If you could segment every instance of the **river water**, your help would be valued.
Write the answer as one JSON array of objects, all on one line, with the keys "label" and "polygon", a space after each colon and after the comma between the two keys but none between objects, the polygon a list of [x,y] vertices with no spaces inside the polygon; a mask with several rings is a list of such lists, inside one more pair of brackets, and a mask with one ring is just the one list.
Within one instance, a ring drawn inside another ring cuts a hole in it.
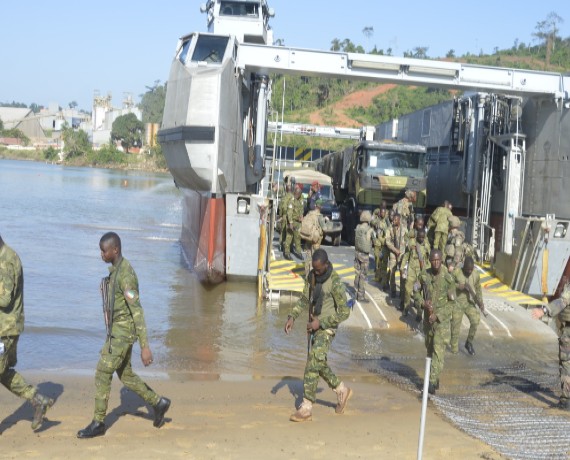
[{"label": "river water", "polygon": [[[288,308],[268,309],[256,305],[256,283],[236,282],[207,287],[199,283],[186,264],[179,242],[181,227],[181,193],[174,187],[171,175],[92,168],[77,168],[23,161],[0,160],[0,233],[7,244],[17,251],[24,265],[26,329],[20,339],[18,369],[64,372],[93,372],[105,335],[99,287],[100,279],[108,273],[107,265],[101,260],[98,242],[103,233],[114,230],[121,236],[124,256],[131,262],[139,277],[140,293],[155,363],[147,372],[166,375],[185,373],[194,378],[215,378],[238,379],[260,376],[302,375],[306,350],[306,336],[299,324],[289,337],[282,333]],[[358,343],[369,340],[361,334],[354,336],[339,334],[331,358],[335,369],[355,372],[358,367],[350,357]],[[137,356],[133,361],[136,368],[142,368]]]}]

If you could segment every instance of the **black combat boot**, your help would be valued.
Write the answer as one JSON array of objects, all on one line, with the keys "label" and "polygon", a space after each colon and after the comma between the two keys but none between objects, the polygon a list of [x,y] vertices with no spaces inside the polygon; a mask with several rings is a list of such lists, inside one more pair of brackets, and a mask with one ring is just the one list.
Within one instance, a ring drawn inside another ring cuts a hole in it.
[{"label": "black combat boot", "polygon": [[570,411],[570,400],[561,398],[558,404],[557,405],[558,408],[562,410]]},{"label": "black combat boot", "polygon": [[168,398],[162,397],[154,407],[154,417],[153,426],[159,428],[164,422],[164,415],[168,410],[170,406],[171,402]]},{"label": "black combat boot", "polygon": [[475,351],[473,345],[472,346],[471,342],[466,342],[465,345],[466,350],[467,350],[470,355],[475,355]]},{"label": "black combat boot", "polygon": [[434,384],[430,382],[428,386],[428,393],[432,395],[435,395],[436,391],[436,384]]},{"label": "black combat boot", "polygon": [[32,429],[35,430],[40,427],[43,422],[45,414],[50,407],[54,404],[54,400],[38,393],[36,393],[31,401],[32,405],[34,408],[34,414],[31,426]]},{"label": "black combat boot", "polygon": [[104,435],[106,430],[106,427],[104,423],[93,420],[87,427],[77,432],[77,438],[84,439],[91,438]]}]

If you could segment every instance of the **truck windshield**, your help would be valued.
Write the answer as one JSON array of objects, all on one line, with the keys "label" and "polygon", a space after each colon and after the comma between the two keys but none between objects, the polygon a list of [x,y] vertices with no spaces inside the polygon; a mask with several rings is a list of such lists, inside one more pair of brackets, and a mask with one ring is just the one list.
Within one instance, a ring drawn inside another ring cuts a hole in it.
[{"label": "truck windshield", "polygon": [[[320,193],[323,200],[330,200],[334,199],[334,197],[331,186],[329,185],[321,185]],[[307,183],[303,185],[303,190],[302,192],[304,197],[307,197],[311,187],[311,185]]]},{"label": "truck windshield", "polygon": [[368,174],[375,175],[396,176],[423,177],[425,174],[425,153],[414,152],[396,151],[373,149],[365,149],[363,159],[363,168]]},{"label": "truck windshield", "polygon": [[221,36],[199,35],[194,52],[192,56],[192,61],[197,62],[221,63],[229,40],[228,37]]}]

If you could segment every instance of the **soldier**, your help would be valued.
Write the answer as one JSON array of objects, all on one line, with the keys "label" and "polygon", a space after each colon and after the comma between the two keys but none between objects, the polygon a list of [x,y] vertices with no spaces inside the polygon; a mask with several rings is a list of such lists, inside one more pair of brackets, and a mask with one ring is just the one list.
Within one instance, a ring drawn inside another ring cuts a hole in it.
[{"label": "soldier", "polygon": [[414,212],[413,203],[415,203],[417,198],[416,192],[409,190],[405,190],[405,196],[393,205],[393,209],[396,213],[400,215],[402,223],[407,229],[411,229],[414,219]]},{"label": "soldier", "polygon": [[449,201],[445,200],[442,206],[435,209],[428,220],[428,238],[433,248],[438,249],[444,252],[449,230],[449,223],[448,219],[452,216],[452,206]]},{"label": "soldier", "polygon": [[23,278],[23,271],[20,259],[15,251],[5,244],[0,235],[0,381],[10,392],[30,402],[34,409],[34,413],[31,426],[33,430],[40,428],[44,420],[45,413],[53,405],[54,400],[39,393],[38,389],[27,383],[22,376],[14,368],[17,362],[17,348],[19,337],[24,329]]},{"label": "soldier", "polygon": [[457,298],[453,308],[451,323],[451,340],[450,345],[452,354],[458,353],[458,348],[459,336],[462,319],[464,313],[468,318],[470,323],[470,327],[465,347],[470,355],[474,355],[475,351],[473,345],[474,338],[480,321],[480,311],[485,312],[484,308],[480,278],[478,271],[474,269],[474,259],[470,256],[466,256],[462,268],[455,268],[453,275],[457,288]]},{"label": "soldier", "polygon": [[388,257],[388,251],[385,245],[387,233],[389,228],[389,222],[386,216],[387,212],[386,207],[381,207],[374,211],[375,215],[370,224],[374,231],[375,237],[373,242],[375,262],[375,281],[381,283],[386,277]]},{"label": "soldier", "polygon": [[315,250],[319,249],[323,234],[323,230],[325,226],[325,218],[321,215],[321,210],[323,202],[321,198],[315,201],[315,209],[308,212],[308,213],[303,219],[302,227],[307,220],[313,223],[309,227],[313,227],[319,230],[320,237],[319,237],[317,242],[311,239],[303,239],[303,258],[305,262],[305,278],[306,280],[311,269],[312,261],[312,256]]},{"label": "soldier", "polygon": [[[392,225],[388,232],[386,240],[386,246],[390,252],[388,265],[390,290],[392,299],[396,297],[396,290],[395,271],[401,269],[401,262],[406,248],[408,231],[405,225],[401,224],[400,215],[396,213],[394,215]],[[403,280],[401,277],[400,282],[400,309],[403,309]]]},{"label": "soldier", "polygon": [[302,404],[290,418],[291,421],[300,422],[312,420],[312,406],[315,401],[319,377],[323,378],[328,385],[337,394],[337,404],[335,410],[336,414],[342,414],[353,392],[333,372],[328,365],[327,356],[330,346],[340,323],[347,319],[351,313],[347,304],[345,288],[338,274],[334,271],[327,254],[323,249],[317,249],[313,255],[312,262],[313,268],[305,282],[303,294],[289,314],[285,327],[285,333],[290,334],[295,320],[303,310],[309,308],[309,320],[306,326],[308,335],[309,347],[304,376],[304,395]]},{"label": "soldier", "polygon": [[428,392],[433,395],[439,387],[439,378],[444,366],[445,349],[450,340],[450,323],[453,302],[455,298],[455,283],[451,274],[442,268],[442,252],[434,248],[430,254],[431,268],[419,274],[420,290],[414,291],[414,300],[423,306],[424,312],[423,324],[427,354],[431,359],[430,374]]},{"label": "soldier", "polygon": [[566,283],[559,299],[554,300],[547,305],[533,309],[532,313],[532,317],[536,319],[540,319],[545,315],[551,318],[556,318],[558,326],[559,360],[559,369],[560,375],[561,393],[558,405],[560,409],[570,411],[570,283]]},{"label": "soldier", "polygon": [[285,242],[285,246],[284,257],[289,260],[292,260],[291,255],[291,242],[294,242],[295,249],[293,253],[297,258],[301,259],[301,248],[300,227],[303,216],[304,202],[302,195],[302,186],[297,184],[292,198],[288,203],[286,213],[286,228],[287,234]]},{"label": "soldier", "polygon": [[355,234],[355,260],[354,264],[355,268],[355,273],[354,286],[357,296],[357,300],[367,302],[365,294],[365,290],[369,263],[369,255],[372,248],[372,241],[374,237],[374,231],[369,225],[371,218],[370,211],[364,210],[360,216],[360,224],[356,227]]},{"label": "soldier", "polygon": [[148,342],[144,314],[139,298],[139,289],[137,275],[128,260],[122,257],[121,240],[115,232],[108,232],[103,235],[99,244],[103,261],[111,264],[108,280],[108,295],[102,290],[104,301],[109,307],[109,317],[107,317],[108,337],[102,349],[95,376],[95,404],[93,420],[88,426],[77,433],[77,438],[89,438],[104,435],[106,430],[104,422],[107,409],[113,375],[116,371],[123,384],[142,398],[154,409],[153,425],[158,428],[163,424],[165,414],[170,406],[170,400],[157,394],[132,370],[131,361],[133,344],[138,340],[141,348],[141,359],[145,367],[153,363],[153,356]]},{"label": "soldier", "polygon": [[279,203],[278,212],[279,210],[281,228],[280,229],[280,238],[279,240],[280,244],[280,248],[283,253],[285,252],[285,242],[287,233],[286,214],[288,208],[289,202],[293,199],[293,195],[291,192],[291,186],[288,182],[285,185],[285,193],[281,199]]},{"label": "soldier", "polygon": [[[405,281],[404,292],[403,315],[407,316],[412,298],[414,285],[416,282],[420,273],[429,267],[429,257],[431,249],[426,237],[425,229],[417,230],[416,238],[409,240],[402,261],[402,276]],[[416,304],[416,320],[421,321],[421,307]]]},{"label": "soldier", "polygon": [[414,240],[416,237],[417,233],[421,230],[425,230],[424,218],[421,216],[419,216],[414,220],[413,227],[409,230],[408,235],[408,240]]},{"label": "soldier", "polygon": [[306,215],[310,211],[315,209],[316,203],[317,200],[321,199],[320,185],[318,181],[314,180],[312,183],[308,194],[305,212]]}]

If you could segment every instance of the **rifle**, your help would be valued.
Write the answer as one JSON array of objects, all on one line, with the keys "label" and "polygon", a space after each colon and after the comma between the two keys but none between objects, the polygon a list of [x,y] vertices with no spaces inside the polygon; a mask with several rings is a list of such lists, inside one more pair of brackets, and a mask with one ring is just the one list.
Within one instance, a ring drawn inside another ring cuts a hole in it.
[{"label": "rifle", "polygon": [[[310,273],[311,277],[309,293],[309,323],[311,323],[313,319],[314,310],[314,306],[315,302],[313,297],[314,293],[314,290],[316,282],[316,276],[313,270]],[[308,337],[307,352],[307,356],[309,356],[310,352],[311,345],[313,337],[313,330],[307,331]]]},{"label": "rifle", "polygon": [[475,302],[478,306],[481,312],[487,318],[488,314],[485,309],[485,308],[481,298],[480,300],[475,293],[471,285],[469,284],[467,279],[466,278],[464,285],[470,296]]},{"label": "rifle", "polygon": [[107,338],[109,342],[109,353],[111,353],[111,337],[113,309],[109,301],[109,294],[110,276],[102,278],[100,285],[100,289],[102,297],[102,306]]}]

